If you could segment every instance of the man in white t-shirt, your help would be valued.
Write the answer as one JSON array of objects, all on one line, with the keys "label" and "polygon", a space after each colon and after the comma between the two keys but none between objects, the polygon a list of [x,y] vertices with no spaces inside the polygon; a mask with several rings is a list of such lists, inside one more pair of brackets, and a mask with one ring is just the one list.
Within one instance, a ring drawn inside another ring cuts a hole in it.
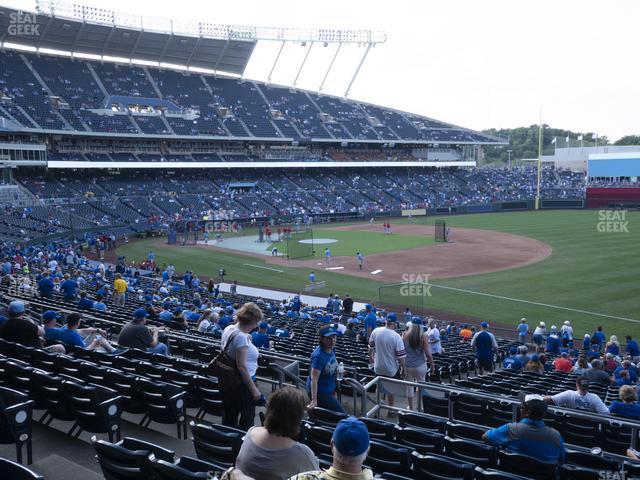
[{"label": "man in white t-shirt", "polygon": [[581,374],[576,380],[576,390],[568,390],[552,396],[547,396],[543,398],[547,403],[561,407],[570,408],[606,415],[610,414],[609,410],[600,397],[595,394],[588,392],[589,384],[589,379]]},{"label": "man in white t-shirt", "polygon": [[[405,361],[406,353],[404,343],[401,337],[396,331],[397,325],[397,317],[395,313],[389,313],[386,319],[384,327],[378,327],[373,330],[369,338],[369,343],[370,357],[374,364],[374,370],[377,375],[395,378],[401,378],[405,368]],[[389,389],[380,384],[383,393],[387,394],[388,405],[393,407],[395,398]],[[388,417],[393,417],[398,414],[391,409],[388,413]]]},{"label": "man in white t-shirt", "polygon": [[428,327],[426,332],[429,345],[432,354],[439,354],[443,353],[443,349],[441,343],[441,339],[439,330],[435,321],[433,318],[430,318],[427,323]]}]

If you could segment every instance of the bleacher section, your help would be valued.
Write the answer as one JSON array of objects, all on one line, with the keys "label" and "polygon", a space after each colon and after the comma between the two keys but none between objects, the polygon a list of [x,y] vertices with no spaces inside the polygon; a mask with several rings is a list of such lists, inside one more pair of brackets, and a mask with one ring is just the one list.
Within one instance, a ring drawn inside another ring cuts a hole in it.
[{"label": "bleacher section", "polygon": [[[171,357],[131,349],[115,356],[71,346],[64,356],[0,340],[0,394],[7,405],[15,405],[25,413],[18,432],[27,434],[0,448],[10,458],[26,446],[27,456],[17,455],[20,461],[30,464],[32,452],[36,471],[42,466],[43,446],[31,438],[33,432],[63,432],[73,426],[61,444],[78,445],[72,450],[85,453],[89,437],[97,455],[97,463],[87,458],[66,457],[83,465],[90,471],[119,472],[118,466],[127,465],[128,478],[147,478],[163,468],[183,476],[152,477],[186,479],[195,472],[222,470],[234,464],[245,432],[220,425],[221,395],[216,379],[208,376],[205,365],[219,351],[218,334],[199,334],[192,323],[189,329],[174,327],[163,338],[171,346]],[[336,355],[349,372],[340,389],[341,403],[354,415],[362,417],[371,435],[371,449],[364,464],[384,479],[410,478],[510,479],[599,478],[599,472],[626,470],[628,479],[640,474],[640,464],[623,456],[638,434],[640,423],[617,417],[609,417],[552,407],[544,421],[562,434],[567,450],[566,464],[546,464],[481,443],[481,435],[488,429],[516,419],[520,392],[550,394],[575,385],[575,376],[556,372],[539,375],[499,371],[478,378],[470,345],[455,336],[443,340],[445,353],[435,357],[437,369],[422,385],[420,412],[399,411],[397,422],[390,422],[366,413],[372,406],[385,407],[362,393],[378,382],[366,359],[366,344],[345,336],[338,339]],[[275,327],[285,325],[294,335],[286,339],[272,334],[273,349],[261,351],[257,382],[264,391],[285,385],[302,386],[309,372],[309,356],[317,344],[317,321],[292,318],[262,302],[266,320]],[[56,292],[51,300],[0,285],[0,293],[11,298],[21,298],[30,303],[32,314],[37,316],[47,309],[82,313],[86,325],[104,329],[113,340],[134,309],[145,306],[146,300],[129,293],[124,307],[109,306],[109,313],[82,310]],[[331,463],[329,443],[334,427],[345,415],[315,407],[303,422],[300,439],[317,454],[323,467]],[[196,292],[178,281],[172,296],[188,305]],[[259,300],[241,295],[225,295],[215,303],[221,306]],[[607,403],[617,397],[616,387],[591,389]],[[157,280],[139,276],[135,288],[156,290]],[[499,352],[495,362],[500,363],[512,341],[498,338]],[[147,454],[135,456],[134,451],[154,452],[152,460]],[[92,297],[97,287],[84,286]],[[149,321],[154,324],[162,325],[154,314]],[[135,433],[138,439],[120,438]],[[602,453],[590,450],[594,447],[602,448]],[[199,292],[206,297],[206,288]]]},{"label": "bleacher section", "polygon": [[[238,137],[259,137],[273,139],[319,139],[391,141],[419,141],[493,143],[501,140],[428,119],[335,97],[323,96],[240,80],[145,67],[93,62],[60,56],[50,56],[4,50],[0,54],[0,90],[3,98],[0,102],[0,114],[28,128],[138,135],[142,134]],[[137,111],[152,107],[159,96],[174,103],[183,112],[169,112],[163,107],[156,112],[166,116],[170,130],[160,117],[134,115]],[[127,104],[139,103],[139,108],[130,109],[133,117],[107,110],[106,98],[112,95],[125,96]]]}]

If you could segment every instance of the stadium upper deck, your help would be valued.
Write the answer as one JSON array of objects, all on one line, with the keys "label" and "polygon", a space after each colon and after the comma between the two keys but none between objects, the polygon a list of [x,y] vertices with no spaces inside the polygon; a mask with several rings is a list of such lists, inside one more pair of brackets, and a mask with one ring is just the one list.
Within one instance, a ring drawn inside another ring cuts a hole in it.
[{"label": "stadium upper deck", "polygon": [[503,141],[484,134],[423,117],[350,100],[302,91],[292,91],[288,88],[195,73],[118,64],[93,62],[58,56],[47,56],[8,50],[0,51],[0,114],[16,132],[38,132],[71,135],[178,137],[198,137],[203,139],[338,143],[347,142],[370,143],[448,144],[497,144]]}]

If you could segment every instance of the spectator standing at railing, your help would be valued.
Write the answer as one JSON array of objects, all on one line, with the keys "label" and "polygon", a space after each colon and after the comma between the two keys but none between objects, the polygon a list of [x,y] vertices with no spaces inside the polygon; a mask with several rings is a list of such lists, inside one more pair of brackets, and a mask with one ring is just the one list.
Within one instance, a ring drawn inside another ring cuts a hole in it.
[{"label": "spectator standing at railing", "polygon": [[[372,331],[369,340],[370,358],[373,362],[374,366],[374,372],[378,375],[393,378],[402,378],[406,367],[405,361],[406,357],[406,352],[403,340],[397,332],[397,318],[396,314],[392,312],[387,315],[386,321],[384,327],[379,327]],[[379,386],[387,396],[388,405],[394,407],[395,396],[392,389],[386,388],[382,382]],[[389,418],[397,416],[397,412],[391,409],[388,413]]]},{"label": "spectator standing at railing", "polygon": [[307,383],[306,387],[310,397],[311,401],[307,408],[321,407],[338,412],[346,412],[335,396],[337,377],[337,373],[339,366],[336,358],[334,349],[337,341],[337,332],[332,326],[324,326],[319,331],[319,344],[313,352],[311,356],[310,365],[310,373],[307,379]]}]

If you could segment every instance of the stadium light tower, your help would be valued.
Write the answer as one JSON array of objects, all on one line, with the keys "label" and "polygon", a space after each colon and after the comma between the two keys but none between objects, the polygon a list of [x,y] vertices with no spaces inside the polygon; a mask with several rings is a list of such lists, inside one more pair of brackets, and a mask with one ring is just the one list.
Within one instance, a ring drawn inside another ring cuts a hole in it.
[{"label": "stadium light tower", "polygon": [[508,169],[511,170],[511,155],[512,151],[510,148],[508,151],[507,149],[508,157]]}]

